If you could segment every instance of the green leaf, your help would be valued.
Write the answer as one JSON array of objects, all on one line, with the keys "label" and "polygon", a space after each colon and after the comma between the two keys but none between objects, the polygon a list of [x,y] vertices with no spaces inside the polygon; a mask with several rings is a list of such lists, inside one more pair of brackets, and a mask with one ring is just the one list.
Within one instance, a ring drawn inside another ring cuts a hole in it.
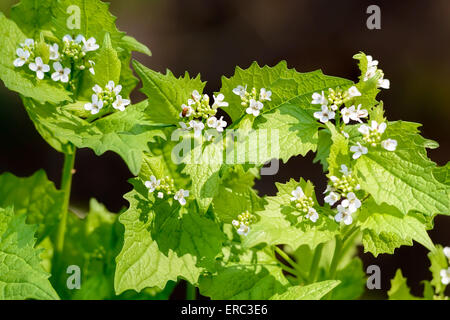
[{"label": "green leaf", "polygon": [[331,133],[331,139],[332,143],[327,160],[329,173],[328,176],[340,176],[341,165],[345,165],[349,166],[350,161],[348,141],[341,133],[337,132],[336,128],[332,123],[327,123],[327,127],[328,127]]},{"label": "green leaf", "polygon": [[[135,189],[124,197],[131,203],[129,209],[118,218],[125,228],[124,242],[122,250],[116,259],[117,265],[115,279],[115,289],[118,294],[129,289],[139,291],[147,287],[158,287],[162,289],[169,280],[175,281],[179,278],[185,279],[191,283],[196,284],[201,273],[214,266],[215,257],[219,254],[224,238],[223,234],[213,220],[205,216],[201,216],[196,210],[194,205],[190,205],[186,208],[179,206],[177,202],[166,199],[159,199],[149,195],[148,189],[144,185],[142,180],[136,179],[132,182]],[[142,173],[144,177],[149,173]]]},{"label": "green leaf", "polygon": [[260,219],[250,226],[251,230],[249,234],[244,238],[243,244],[247,247],[253,247],[261,243],[265,243],[269,245],[273,245],[288,244],[294,251],[304,243],[313,249],[319,244],[331,240],[337,232],[338,225],[334,221],[330,219],[324,209],[317,206],[317,201],[315,200],[317,210],[319,213],[319,220],[314,223],[305,218],[299,223],[296,216],[300,214],[294,212],[295,210],[290,201],[291,193],[297,186],[301,186],[306,196],[311,196],[315,199],[314,193],[314,188],[311,182],[306,182],[302,179],[298,182],[292,179],[285,184],[276,183],[278,190],[277,196],[273,197],[266,197],[267,204],[263,211],[255,212]]},{"label": "green leaf", "polygon": [[446,287],[442,282],[440,274],[441,270],[449,268],[449,263],[447,258],[444,254],[442,245],[436,245],[436,248],[428,253],[428,257],[431,263],[430,268],[432,275],[432,280],[430,281],[431,285],[435,288],[435,293],[438,295],[444,295]]},{"label": "green leaf", "polygon": [[54,184],[48,180],[45,171],[39,170],[30,177],[22,178],[17,177],[10,173],[5,173],[0,176],[0,207],[4,207],[13,206],[16,214],[26,214],[26,220],[28,224],[33,224],[37,225],[37,237],[39,242],[54,230],[59,221],[63,202],[64,194],[55,188]]},{"label": "green leaf", "polygon": [[375,256],[381,253],[393,253],[394,249],[401,245],[412,245],[412,239],[420,243],[430,250],[435,250],[434,245],[427,233],[427,226],[423,223],[412,214],[404,214],[394,207],[386,204],[377,205],[371,197],[364,204],[361,208],[358,218],[358,224],[363,233],[363,241],[365,252],[370,252]]},{"label": "green leaf", "polygon": [[71,114],[60,108],[54,108],[51,104],[40,105],[26,98],[25,105],[37,129],[46,140],[54,147],[63,153],[69,141],[79,148],[89,147],[98,155],[100,155],[107,151],[113,151],[120,155],[127,164],[131,172],[136,175],[139,171],[142,163],[142,152],[148,149],[147,144],[152,141],[157,136],[163,136],[162,130],[164,126],[153,122],[146,116],[145,111],[147,104],[147,100],[138,104],[128,106],[124,112],[118,112],[90,123]]},{"label": "green leaf", "polygon": [[191,97],[192,91],[197,90],[202,93],[205,83],[201,81],[199,75],[191,79],[186,71],[184,77],[177,78],[168,70],[165,75],[147,68],[137,61],[133,61],[133,66],[136,72],[141,79],[143,84],[141,91],[149,97],[149,104],[147,112],[151,119],[157,122],[171,124],[178,124],[180,117],[181,105],[186,104],[188,99]]},{"label": "green leaf", "polygon": [[42,102],[49,102],[55,104],[70,100],[70,92],[66,91],[61,84],[46,80],[38,80],[35,74],[28,70],[26,66],[20,68],[16,68],[13,63],[16,58],[16,49],[25,41],[26,37],[13,21],[8,19],[0,11],[0,78],[4,83],[7,88],[20,94]]},{"label": "green leaf", "polygon": [[370,147],[368,153],[358,159],[354,167],[359,179],[362,189],[370,193],[378,204],[385,202],[398,208],[402,213],[407,214],[410,210],[418,211],[431,216],[438,213],[449,215],[449,186],[437,180],[433,174],[436,169],[436,164],[427,158],[426,149],[437,145],[421,137],[417,132],[418,124],[398,121],[389,123],[384,136],[398,141],[397,150],[393,152],[385,150],[380,147]]},{"label": "green leaf", "polygon": [[11,207],[6,209],[0,209],[0,299],[5,300],[38,299],[51,300],[60,298],[52,287],[48,279],[50,275],[46,273],[41,265],[41,260],[39,256],[41,251],[34,248],[35,242],[34,235],[37,227],[25,224],[26,214],[15,215]]},{"label": "green leaf", "polygon": [[339,285],[340,281],[336,280],[329,280],[327,281],[323,281],[304,286],[291,286],[288,290],[281,294],[277,294],[271,297],[270,300],[319,300],[323,297],[329,292]]},{"label": "green leaf", "polygon": [[27,35],[36,39],[39,35],[39,31],[43,29],[49,29],[49,23],[52,17],[51,9],[54,7],[56,0],[41,0],[37,1],[33,0],[21,0],[20,2],[12,7],[10,12],[11,18],[21,29]]},{"label": "green leaf", "polygon": [[396,273],[394,278],[391,281],[391,287],[389,291],[388,290],[388,295],[390,300],[421,300],[421,299],[414,296],[410,293],[410,289],[407,284],[407,278],[403,277],[402,273],[400,269],[398,269]]},{"label": "green leaf", "polygon": [[300,108],[307,109],[311,109],[311,97],[313,93],[330,88],[350,86],[352,82],[348,80],[324,75],[321,71],[305,73],[300,73],[293,69],[288,69],[285,60],[272,67],[267,66],[261,67],[254,61],[248,69],[236,68],[234,75],[230,78],[222,77],[222,87],[220,92],[225,95],[225,100],[229,102],[229,106],[225,111],[229,114],[233,121],[236,121],[241,115],[245,113],[245,107],[241,106],[241,98],[231,91],[239,85],[246,86],[249,91],[254,87],[258,90],[264,88],[272,91],[271,101],[264,102],[263,113],[266,113],[285,104],[294,105]]},{"label": "green leaf", "polygon": [[328,171],[328,158],[333,141],[332,141],[330,132],[326,130],[319,130],[318,134],[317,151],[316,155],[313,161],[315,163],[320,162],[323,168],[323,172]]},{"label": "green leaf", "polygon": [[122,47],[129,51],[134,51],[146,54],[146,55],[150,56],[152,55],[150,49],[145,45],[139,42],[134,38],[130,36],[124,36],[121,40],[121,47]]}]

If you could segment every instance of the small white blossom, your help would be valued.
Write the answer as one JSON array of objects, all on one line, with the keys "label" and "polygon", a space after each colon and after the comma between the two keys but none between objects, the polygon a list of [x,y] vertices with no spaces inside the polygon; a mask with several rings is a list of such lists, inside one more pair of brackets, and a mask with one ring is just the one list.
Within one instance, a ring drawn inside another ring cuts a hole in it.
[{"label": "small white blossom", "polygon": [[357,209],[361,207],[361,202],[356,196],[353,192],[351,192],[347,194],[347,198],[342,201],[342,203],[341,203],[344,208],[349,208],[347,209],[351,212],[349,213],[353,213],[357,211]]},{"label": "small white blossom", "polygon": [[227,124],[227,122],[223,120],[223,116],[218,119],[214,116],[212,116],[208,118],[206,122],[209,128],[214,128],[219,132],[223,132],[223,131]]},{"label": "small white blossom", "polygon": [[271,97],[272,93],[271,91],[267,91],[265,88],[261,88],[260,90],[259,99],[262,101],[271,101]]},{"label": "small white blossom", "polygon": [[117,95],[115,100],[112,105],[114,109],[121,110],[119,111],[124,111],[126,106],[127,106],[130,104],[130,100],[126,99],[123,99],[121,95]]},{"label": "small white blossom", "polygon": [[320,122],[325,123],[329,121],[330,120],[335,118],[335,112],[328,109],[329,108],[325,105],[322,105],[322,111],[315,112],[314,115],[315,118],[319,119]]},{"label": "small white blossom", "polygon": [[86,52],[97,51],[95,50],[99,49],[99,45],[96,43],[96,39],[93,37],[92,37],[87,40],[84,40],[83,43],[84,44],[82,48],[83,51]]},{"label": "small white blossom", "polygon": [[242,98],[246,97],[245,96],[247,86],[243,87],[244,86],[240,85],[238,86],[232,90],[233,93],[241,97]]},{"label": "small white blossom", "polygon": [[189,123],[191,128],[194,130],[194,137],[198,137],[201,135],[203,128],[204,130],[204,125],[201,121],[195,120],[191,120]]},{"label": "small white blossom", "polygon": [[446,269],[442,269],[440,272],[441,280],[442,284],[446,285],[450,284],[450,268]]},{"label": "small white blossom", "polygon": [[51,71],[49,65],[43,63],[42,59],[41,57],[37,57],[35,60],[35,62],[30,63],[29,66],[30,70],[36,72],[37,78],[41,80],[44,78],[44,73]]},{"label": "small white blossom", "polygon": [[371,128],[365,124],[364,124],[362,125],[358,128],[358,130],[359,132],[364,135],[369,135],[371,130]]},{"label": "small white blossom", "polygon": [[378,87],[380,87],[384,89],[389,89],[390,87],[390,81],[388,79],[380,78],[378,81]]},{"label": "small white blossom", "polygon": [[240,224],[241,223],[237,220],[232,220],[232,225],[236,227],[238,227]]},{"label": "small white blossom", "polygon": [[34,47],[35,43],[33,39],[29,38],[27,40],[26,38],[23,44],[21,44],[22,47],[26,47],[30,48]]},{"label": "small white blossom", "polygon": [[260,111],[263,107],[263,103],[259,102],[261,101],[257,101],[254,99],[250,99],[249,107],[246,109],[246,113],[254,115],[256,117],[259,115]]},{"label": "small white blossom", "polygon": [[333,186],[329,185],[328,184],[324,192],[322,193],[325,194],[329,192],[334,192],[335,190],[335,188]]},{"label": "small white blossom", "polygon": [[338,179],[337,177],[333,175],[332,177],[331,175],[329,179],[334,183],[338,182],[339,181],[339,177]]},{"label": "small white blossom", "polygon": [[368,149],[367,148],[363,146],[358,142],[356,146],[352,146],[350,149],[350,151],[354,153],[352,157],[352,158],[356,160],[357,159],[363,155],[368,153]]},{"label": "small white blossom", "polygon": [[332,206],[340,199],[340,195],[338,193],[334,192],[330,192],[323,200],[331,206]]},{"label": "small white blossom", "polygon": [[211,128],[216,128],[218,123],[218,121],[216,117],[214,116],[212,116],[208,118],[206,122],[207,126]]},{"label": "small white blossom", "polygon": [[449,259],[450,259],[450,247],[444,247],[443,250],[444,255]]},{"label": "small white blossom", "polygon": [[238,234],[243,236],[247,236],[250,231],[250,227],[242,223],[241,222],[239,229],[237,231]]},{"label": "small white blossom", "polygon": [[64,83],[70,82],[69,81],[69,75],[71,71],[71,69],[69,68],[64,68],[61,64],[60,62],[56,62],[52,64],[55,71],[51,76],[52,80],[55,81],[60,81]]},{"label": "small white blossom", "polygon": [[122,86],[120,84],[116,86],[114,82],[114,81],[110,80],[106,86],[106,90],[107,88],[110,92],[114,92],[117,96],[119,94],[122,89]]},{"label": "small white blossom", "polygon": [[185,125],[187,124],[183,122],[179,122],[180,127],[184,130],[190,130],[191,128],[189,124],[189,126]]},{"label": "small white blossom", "polygon": [[351,106],[350,108],[345,107],[341,109],[341,115],[344,123],[347,124],[349,123],[351,118],[354,117],[355,113],[355,106]]},{"label": "small white blossom", "polygon": [[347,92],[349,97],[352,98],[356,97],[357,96],[361,96],[361,94],[358,89],[354,86],[353,86],[349,88]]},{"label": "small white blossom", "polygon": [[161,181],[158,179],[153,175],[151,176],[149,181],[145,181],[145,185],[149,190],[149,192],[153,192],[156,188],[157,187],[159,186]]},{"label": "small white blossom", "polygon": [[385,149],[389,151],[395,151],[397,146],[397,141],[393,139],[386,139],[381,142],[381,146]]},{"label": "small white blossom", "polygon": [[336,111],[338,108],[338,106],[334,104],[330,106],[330,109],[334,111]]},{"label": "small white blossom", "polygon": [[324,93],[322,90],[322,94],[317,93],[313,93],[312,98],[313,99],[311,103],[313,104],[328,105],[328,101],[325,97]]},{"label": "small white blossom", "polygon": [[307,214],[306,213],[306,218],[310,219],[311,221],[315,223],[318,220],[319,216],[316,210],[315,209],[310,207]]},{"label": "small white blossom", "polygon": [[336,216],[335,215],[335,220],[336,222],[340,222],[343,221],[345,225],[350,225],[353,221],[353,219],[350,211],[346,208],[341,205],[339,205],[337,206],[338,212]]},{"label": "small white blossom", "polygon": [[103,91],[103,90],[100,86],[96,84],[93,88],[92,88],[95,93],[97,94],[101,94]]},{"label": "small white blossom", "polygon": [[371,131],[374,131],[380,133],[378,134],[383,134],[387,126],[385,122],[383,122],[379,124],[374,120],[372,120],[371,125]]},{"label": "small white blossom", "polygon": [[22,67],[28,60],[30,56],[30,52],[21,48],[16,49],[16,53],[18,57],[19,58],[15,59],[13,63],[15,67]]},{"label": "small white blossom", "polygon": [[300,200],[305,197],[305,195],[301,187],[299,185],[296,189],[291,192],[292,197],[289,199],[292,201]]},{"label": "small white blossom", "polygon": [[201,100],[202,98],[202,97],[197,90],[194,90],[191,95],[192,99],[189,99],[188,102],[189,105],[193,104]]},{"label": "small white blossom", "polygon": [[92,75],[95,75],[95,69],[94,71],[95,62],[93,60],[89,60],[88,62],[90,66],[89,70]]},{"label": "small white blossom", "polygon": [[352,172],[345,164],[342,164],[341,167],[340,172],[345,176],[349,176]]},{"label": "small white blossom", "polygon": [[92,96],[92,102],[90,103],[86,103],[84,106],[85,110],[90,111],[93,115],[98,113],[103,107],[103,101],[98,99],[98,95],[94,94]]},{"label": "small white blossom", "polygon": [[192,107],[190,105],[186,106],[185,104],[182,104],[181,107],[182,110],[179,115],[181,118],[186,117],[190,117],[194,111]]},{"label": "small white blossom", "polygon": [[374,58],[370,55],[368,55],[366,56],[367,60],[367,66],[368,68],[375,67],[378,65],[378,61],[373,59]]},{"label": "small white blossom", "polygon": [[158,198],[163,199],[164,195],[163,192],[158,192],[157,195]]},{"label": "small white blossom", "polygon": [[50,46],[49,45],[50,53],[49,59],[54,61],[59,60],[60,55],[59,54],[59,47],[56,43]]},{"label": "small white blossom", "polygon": [[177,199],[180,204],[180,205],[184,206],[186,204],[186,200],[185,198],[189,196],[189,191],[187,190],[181,189],[175,193],[174,198],[176,201]]},{"label": "small white blossom", "polygon": [[368,116],[368,111],[365,109],[361,109],[362,105],[360,103],[355,111],[354,109],[354,111],[350,118],[351,118],[351,120],[357,121],[361,123],[362,123],[361,117],[362,118],[364,118]]},{"label": "small white blossom", "polygon": [[216,108],[223,107],[227,107],[229,105],[228,102],[224,101],[224,95],[220,93],[217,97],[214,95],[213,94],[214,102],[212,107],[218,109]]}]

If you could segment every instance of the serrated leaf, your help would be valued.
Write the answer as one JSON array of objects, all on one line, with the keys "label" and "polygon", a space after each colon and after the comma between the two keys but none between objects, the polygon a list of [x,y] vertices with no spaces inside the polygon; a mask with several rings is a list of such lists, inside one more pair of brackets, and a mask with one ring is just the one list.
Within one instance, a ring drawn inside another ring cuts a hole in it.
[{"label": "serrated leaf", "polygon": [[31,176],[24,178],[17,177],[10,173],[5,173],[0,176],[0,207],[4,207],[13,206],[16,214],[26,214],[26,220],[28,224],[33,224],[37,225],[37,237],[39,242],[54,230],[60,218],[64,196],[63,192],[57,190],[52,182],[48,181],[46,174],[42,169]]},{"label": "serrated leaf", "polygon": [[31,37],[36,38],[39,36],[38,32],[42,29],[47,28],[50,21],[52,17],[51,10],[55,4],[56,0],[41,0],[37,1],[33,0],[22,0],[11,8],[11,18],[21,29],[24,33]]},{"label": "serrated leaf", "polygon": [[16,57],[16,49],[25,41],[26,37],[13,21],[8,19],[0,11],[0,78],[8,89],[42,102],[48,102],[56,104],[61,102],[70,100],[71,93],[64,89],[62,85],[58,84],[53,81],[42,80],[38,80],[35,74],[27,71],[27,65],[17,69],[13,64]]},{"label": "serrated leaf", "polygon": [[134,38],[130,36],[124,36],[121,40],[121,47],[122,47],[130,51],[134,51],[146,54],[146,55],[150,56],[152,55],[150,49],[145,45],[139,42]]},{"label": "serrated leaf", "polygon": [[425,147],[433,145],[417,133],[418,124],[399,121],[389,124],[384,136],[398,141],[397,149],[393,152],[385,150],[380,147],[370,148],[368,153],[357,160],[354,168],[357,173],[361,187],[372,195],[377,203],[385,202],[396,207],[405,214],[412,210],[422,212],[427,215],[442,214],[449,214],[449,187],[436,179],[433,175],[437,165],[427,158]]},{"label": "serrated leaf", "polygon": [[188,99],[191,97],[192,91],[197,90],[202,93],[205,83],[201,81],[199,75],[191,79],[186,71],[184,77],[177,78],[168,70],[165,75],[147,68],[137,61],[133,61],[133,67],[141,79],[143,84],[141,91],[149,97],[149,106],[147,112],[150,117],[153,121],[169,124],[178,124],[180,119],[181,105],[186,104]]},{"label": "serrated leaf", "polygon": [[26,214],[15,215],[11,207],[6,209],[0,209],[0,300],[38,299],[49,300],[59,299],[58,295],[52,287],[48,279],[50,275],[46,273],[41,265],[41,260],[39,256],[41,250],[34,249],[35,241],[34,235],[37,227],[25,224]]},{"label": "serrated leaf", "polygon": [[410,293],[410,289],[407,284],[407,278],[403,277],[402,273],[400,269],[398,269],[396,273],[394,278],[391,281],[391,287],[389,291],[388,290],[388,295],[390,300],[419,300],[421,299],[414,296]]},{"label": "serrated leaf", "polygon": [[329,176],[340,176],[341,165],[345,165],[349,166],[350,161],[348,141],[341,133],[337,132],[336,128],[332,123],[327,123],[327,127],[328,127],[331,133],[331,139],[332,143],[327,160],[329,173]]},{"label": "serrated leaf", "polygon": [[340,281],[336,280],[330,280],[326,281],[323,281],[304,286],[293,286],[289,288],[285,292],[281,294],[277,294],[271,297],[270,300],[319,300],[323,297],[329,292],[339,285]]},{"label": "serrated leaf", "polygon": [[446,287],[442,282],[442,279],[440,274],[441,270],[449,268],[449,262],[443,251],[443,247],[440,245],[436,245],[436,248],[428,253],[428,257],[431,264],[429,268],[432,274],[432,280],[430,281],[431,285],[435,288],[435,293],[439,295],[444,294]]}]

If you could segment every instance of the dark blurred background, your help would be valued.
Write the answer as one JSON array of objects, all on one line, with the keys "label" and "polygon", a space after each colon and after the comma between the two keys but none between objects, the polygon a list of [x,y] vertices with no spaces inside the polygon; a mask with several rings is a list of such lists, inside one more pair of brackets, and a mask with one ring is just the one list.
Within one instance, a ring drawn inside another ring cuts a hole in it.
[{"label": "dark blurred background", "polygon": [[[275,65],[279,60],[287,60],[289,66],[303,72],[321,69],[327,74],[357,80],[359,72],[352,54],[363,51],[379,60],[386,77],[391,80],[391,89],[382,91],[379,97],[385,102],[386,114],[390,120],[401,119],[423,123],[423,136],[440,142],[441,148],[429,152],[430,157],[441,166],[449,160],[450,86],[450,0],[425,1],[421,0],[373,1],[290,0],[286,1],[243,0],[111,0],[111,12],[118,17],[118,27],[149,46],[153,54],[150,58],[137,53],[136,58],[152,69],[164,72],[167,67],[179,76],[187,69],[191,75],[199,73],[207,81],[206,92],[219,91],[221,75],[232,76],[236,65],[247,68],[254,59],[261,64]],[[50,177],[58,186],[62,164],[62,155],[51,149],[35,130],[16,94],[9,91],[0,83],[0,172],[9,171],[20,176],[28,176],[42,167]],[[77,172],[74,177],[72,203],[82,208],[87,207],[89,197],[95,197],[112,211],[117,212],[128,204],[121,196],[132,188],[126,181],[132,176],[118,155],[109,152],[97,158],[91,150],[79,150],[76,162]],[[396,250],[395,255],[381,255],[376,259],[370,254],[360,253],[365,265],[378,264],[382,271],[382,291],[368,293],[385,297],[396,268],[401,268],[415,294],[422,294],[421,280],[430,278],[425,248],[416,245]],[[310,179],[322,190],[326,183],[319,164],[312,164],[313,154],[303,158],[297,157],[282,165],[280,172],[275,176],[266,176],[256,184],[261,195],[273,195],[276,191],[274,181],[286,182],[290,177]],[[436,227],[430,234],[435,243],[450,245],[450,217],[440,217],[435,220]],[[375,3],[381,7],[381,30],[370,30],[366,27],[367,7]],[[7,13],[10,6],[18,1],[0,0],[0,10]],[[143,95],[137,91],[133,96],[133,103],[142,100]]]}]

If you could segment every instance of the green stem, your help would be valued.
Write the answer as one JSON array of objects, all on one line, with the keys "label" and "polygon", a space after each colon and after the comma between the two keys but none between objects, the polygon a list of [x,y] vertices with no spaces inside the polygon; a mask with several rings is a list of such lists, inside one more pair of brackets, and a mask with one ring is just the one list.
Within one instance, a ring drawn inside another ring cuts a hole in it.
[{"label": "green stem", "polygon": [[336,239],[336,243],[334,252],[332,260],[330,265],[329,274],[329,279],[334,279],[336,275],[337,269],[338,264],[341,257],[341,251],[343,242],[339,236],[337,236]]},{"label": "green stem", "polygon": [[186,300],[196,300],[196,287],[188,282],[186,282]]},{"label": "green stem", "polygon": [[318,269],[318,265],[320,261],[321,256],[324,244],[322,243],[318,245],[315,251],[311,265],[308,280],[308,282],[311,283],[315,282],[316,277]]},{"label": "green stem", "polygon": [[61,182],[61,189],[64,193],[64,200],[61,214],[61,218],[58,226],[56,238],[55,254],[57,263],[64,249],[64,240],[65,236],[70,198],[72,179],[76,150],[74,147],[72,153],[65,153],[64,163]]},{"label": "green stem", "polygon": [[307,277],[302,271],[299,267],[298,264],[291,259],[288,254],[287,254],[281,249],[276,246],[274,246],[274,250],[287,262],[292,266],[294,271],[295,271],[294,275],[298,276],[302,281],[306,282]]}]

